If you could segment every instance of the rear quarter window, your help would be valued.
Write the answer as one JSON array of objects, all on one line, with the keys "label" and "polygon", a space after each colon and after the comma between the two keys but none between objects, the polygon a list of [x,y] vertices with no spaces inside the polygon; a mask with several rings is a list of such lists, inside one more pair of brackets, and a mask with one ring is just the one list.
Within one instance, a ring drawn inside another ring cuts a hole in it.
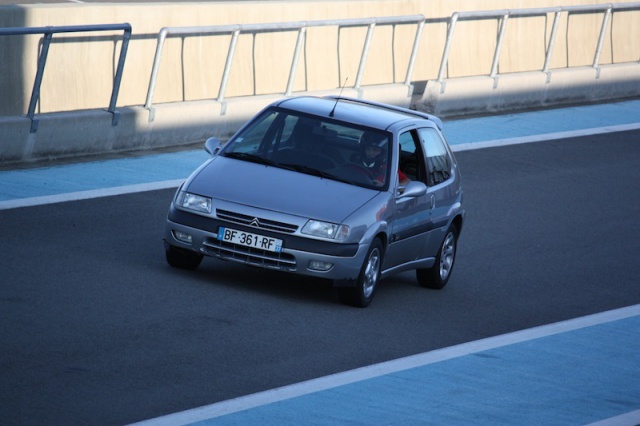
[{"label": "rear quarter window", "polygon": [[451,164],[445,143],[438,131],[432,128],[423,128],[418,130],[419,137],[424,150],[427,161],[428,175],[428,185],[432,186],[437,185],[451,178]]}]

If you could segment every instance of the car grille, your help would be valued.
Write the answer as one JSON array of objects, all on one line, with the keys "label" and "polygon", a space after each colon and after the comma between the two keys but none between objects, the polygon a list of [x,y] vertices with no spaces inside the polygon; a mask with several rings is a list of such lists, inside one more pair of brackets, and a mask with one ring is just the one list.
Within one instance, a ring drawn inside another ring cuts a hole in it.
[{"label": "car grille", "polygon": [[203,242],[203,246],[206,254],[218,257],[227,260],[231,260],[262,267],[286,271],[296,271],[296,261],[293,255],[286,253],[281,253],[272,252],[221,241],[213,238],[206,238]]},{"label": "car grille", "polygon": [[243,225],[250,226],[255,228],[287,233],[294,233],[297,229],[296,225],[284,223],[242,214],[225,210],[220,210],[216,210],[216,214],[219,219]]}]

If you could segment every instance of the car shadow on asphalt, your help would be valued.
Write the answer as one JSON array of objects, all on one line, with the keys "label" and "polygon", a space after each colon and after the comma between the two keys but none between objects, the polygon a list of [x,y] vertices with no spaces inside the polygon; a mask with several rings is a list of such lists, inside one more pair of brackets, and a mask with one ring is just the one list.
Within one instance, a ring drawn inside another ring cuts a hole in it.
[{"label": "car shadow on asphalt", "polygon": [[[213,286],[241,292],[258,297],[274,297],[280,299],[291,299],[305,303],[318,304],[342,304],[338,289],[333,286],[331,280],[292,274],[285,272],[263,269],[211,258],[205,258],[199,267],[194,271],[176,269],[166,266],[172,275],[178,276],[195,285]],[[416,293],[434,293],[428,289],[420,288],[415,277],[415,272],[409,271],[381,280],[376,291],[376,299],[381,299],[385,297],[397,298],[416,297]]]},{"label": "car shadow on asphalt", "polygon": [[196,283],[253,293],[257,295],[282,298],[293,298],[302,301],[325,303],[338,303],[339,299],[333,290],[331,282],[320,278],[300,276],[284,272],[263,269],[206,257],[196,271],[191,271],[169,268],[182,275],[187,273]]}]

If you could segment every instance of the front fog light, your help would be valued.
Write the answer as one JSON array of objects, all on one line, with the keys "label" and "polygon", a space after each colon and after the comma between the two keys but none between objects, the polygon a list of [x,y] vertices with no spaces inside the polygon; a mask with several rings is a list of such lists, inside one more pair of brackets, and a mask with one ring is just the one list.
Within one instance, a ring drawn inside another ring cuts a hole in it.
[{"label": "front fog light", "polygon": [[324,262],[315,260],[311,260],[309,263],[309,269],[313,270],[322,271],[326,271],[330,270],[333,266],[333,263],[328,262]]},{"label": "front fog light", "polygon": [[190,234],[179,231],[174,230],[173,233],[174,237],[178,240],[185,243],[191,244],[192,242],[192,237]]}]

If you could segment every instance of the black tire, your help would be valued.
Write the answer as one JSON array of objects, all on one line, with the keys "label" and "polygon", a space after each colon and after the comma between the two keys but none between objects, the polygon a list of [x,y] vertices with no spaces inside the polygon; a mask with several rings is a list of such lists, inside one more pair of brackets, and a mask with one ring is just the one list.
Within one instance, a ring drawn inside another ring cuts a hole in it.
[{"label": "black tire", "polygon": [[170,266],[182,269],[195,270],[199,265],[203,259],[203,255],[192,251],[180,248],[167,244],[165,249],[166,259]]},{"label": "black tire", "polygon": [[435,263],[431,268],[419,269],[416,272],[417,280],[422,287],[433,289],[441,289],[446,286],[453,270],[456,255],[458,234],[456,227],[452,224],[446,233],[437,255]]},{"label": "black tire", "polygon": [[341,297],[343,302],[354,306],[363,308],[369,306],[374,296],[380,277],[381,268],[383,257],[383,245],[379,239],[375,239],[372,243],[370,247],[362,267],[355,287],[341,289]]}]

